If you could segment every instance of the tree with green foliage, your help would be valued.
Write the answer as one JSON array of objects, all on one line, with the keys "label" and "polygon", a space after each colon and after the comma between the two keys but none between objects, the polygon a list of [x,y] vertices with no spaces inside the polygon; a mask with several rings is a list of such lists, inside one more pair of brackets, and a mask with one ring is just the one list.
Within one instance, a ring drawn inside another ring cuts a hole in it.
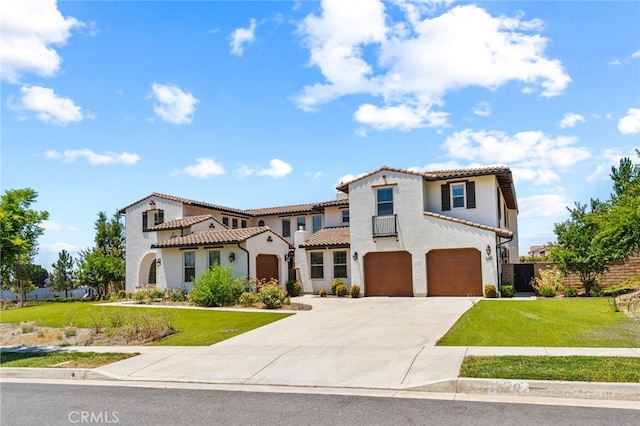
[{"label": "tree with green foliage", "polygon": [[77,262],[78,269],[76,277],[78,282],[83,285],[87,285],[95,289],[100,295],[105,296],[110,286],[117,288],[123,287],[125,275],[125,229],[118,212],[109,220],[104,212],[100,212],[95,224],[96,234],[95,240],[96,246],[80,252],[80,257]]},{"label": "tree with green foliage", "polygon": [[231,266],[223,267],[217,264],[212,267],[204,271],[201,275],[196,278],[193,286],[188,296],[194,303],[200,306],[213,307],[233,305],[238,302],[240,296],[244,290],[244,286],[240,280],[234,278]]},{"label": "tree with green foliage", "polygon": [[71,290],[77,287],[77,282],[74,278],[75,273],[74,266],[74,260],[68,252],[63,249],[59,254],[56,262],[52,264],[53,272],[50,278],[50,288],[55,291],[65,291],[65,297],[68,297],[68,290]]},{"label": "tree with green foliage", "polygon": [[47,278],[49,278],[49,272],[44,268],[40,265],[33,264],[31,272],[31,281],[35,286],[40,288],[45,287]]},{"label": "tree with green foliage", "polygon": [[34,189],[26,188],[27,189],[8,190],[4,193],[0,201],[0,285],[4,288],[13,288],[19,290],[20,302],[22,306],[32,278],[32,261],[37,251],[37,239],[43,234],[44,230],[40,225],[42,221],[48,219],[49,215],[47,211],[37,211],[30,208],[37,199],[38,194]]}]

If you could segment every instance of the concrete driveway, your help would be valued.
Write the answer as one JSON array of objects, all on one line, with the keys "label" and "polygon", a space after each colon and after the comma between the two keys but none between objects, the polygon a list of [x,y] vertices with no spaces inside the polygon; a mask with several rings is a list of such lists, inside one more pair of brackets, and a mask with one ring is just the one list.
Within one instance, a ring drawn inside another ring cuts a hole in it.
[{"label": "concrete driveway", "polygon": [[472,304],[468,298],[383,298],[339,299],[304,296],[295,301],[313,305],[313,310],[301,311],[295,315],[208,347],[175,348],[167,351],[155,351],[98,369],[104,372],[139,380],[172,380],[216,383],[356,387],[399,389],[422,385],[430,382],[457,377],[458,369],[466,348],[434,348],[435,343]]}]

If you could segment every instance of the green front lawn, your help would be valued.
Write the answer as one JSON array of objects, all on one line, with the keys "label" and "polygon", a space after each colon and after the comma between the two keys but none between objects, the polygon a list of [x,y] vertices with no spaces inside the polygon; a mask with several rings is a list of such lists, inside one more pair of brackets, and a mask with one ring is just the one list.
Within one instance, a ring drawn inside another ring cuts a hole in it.
[{"label": "green front lawn", "polygon": [[640,322],[629,317],[623,313],[612,311],[607,298],[561,298],[563,299],[513,300],[482,300],[464,314],[437,344],[441,346],[542,346],[565,347],[640,347]]},{"label": "green front lawn", "polygon": [[51,368],[95,368],[138,355],[134,353],[106,353],[84,352],[12,352],[2,351],[0,354],[0,367],[12,367]]},{"label": "green front lawn", "polygon": [[544,356],[471,356],[465,358],[461,366],[460,377],[503,379],[550,380],[573,381],[602,382],[623,382],[640,383],[640,358],[620,357],[557,356],[550,357]]},{"label": "green front lawn", "polygon": [[162,340],[151,344],[155,345],[178,346],[191,346],[210,345],[289,316],[289,313],[219,311],[196,309],[125,307],[102,306],[87,302],[77,302],[73,303],[51,303],[15,309],[0,311],[0,323],[17,323],[25,321],[33,321],[38,325],[46,327],[63,327],[71,322],[78,328],[93,328],[93,324],[90,314],[97,318],[102,310],[139,310],[143,309],[156,315],[169,315],[174,327],[180,332]]}]

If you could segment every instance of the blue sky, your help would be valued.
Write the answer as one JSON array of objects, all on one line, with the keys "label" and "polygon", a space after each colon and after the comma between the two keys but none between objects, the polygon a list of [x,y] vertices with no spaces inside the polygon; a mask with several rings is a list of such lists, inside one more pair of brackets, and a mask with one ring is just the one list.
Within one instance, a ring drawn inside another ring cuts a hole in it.
[{"label": "blue sky", "polygon": [[30,187],[40,193],[35,209],[50,211],[36,261],[49,269],[63,247],[73,254],[93,245],[96,214],[105,210],[108,214],[154,191],[239,208],[264,207],[334,199],[339,181],[385,166],[424,170],[504,164],[512,168],[519,204],[520,252],[525,255],[531,245],[554,240],[553,225],[567,218],[566,207],[592,198],[608,198],[611,190],[609,168],[640,146],[640,2],[507,1],[471,2],[403,0],[322,1],[128,2],[25,0],[2,5],[1,93],[2,135],[2,190]]}]

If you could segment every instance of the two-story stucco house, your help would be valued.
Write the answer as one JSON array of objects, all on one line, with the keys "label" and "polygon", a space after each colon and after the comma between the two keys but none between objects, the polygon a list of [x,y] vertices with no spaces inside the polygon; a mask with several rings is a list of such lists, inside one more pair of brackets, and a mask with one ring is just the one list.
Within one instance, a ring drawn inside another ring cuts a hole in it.
[{"label": "two-story stucco house", "polygon": [[126,217],[126,279],[128,292],[147,285],[155,285],[161,288],[189,288],[194,277],[215,263],[231,265],[235,275],[262,278],[276,278],[283,286],[289,279],[299,279],[305,292],[317,292],[339,277],[348,285],[359,284],[366,296],[429,296],[482,295],[486,284],[500,285],[501,264],[518,259],[517,220],[517,204],[511,172],[508,167],[496,167],[428,172],[419,172],[384,167],[338,186],[337,200],[306,204],[259,209],[243,210],[154,193],[120,210]]}]

